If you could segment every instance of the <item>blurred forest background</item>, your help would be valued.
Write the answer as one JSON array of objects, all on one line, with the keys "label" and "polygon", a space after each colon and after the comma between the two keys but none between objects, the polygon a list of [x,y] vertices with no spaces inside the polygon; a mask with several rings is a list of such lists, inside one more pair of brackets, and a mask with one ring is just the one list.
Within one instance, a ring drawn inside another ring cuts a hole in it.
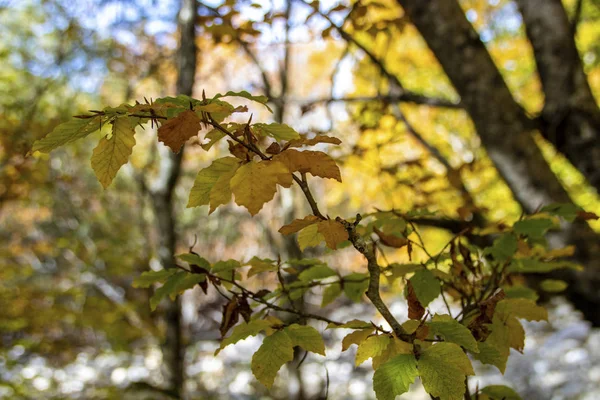
[{"label": "blurred forest background", "polygon": [[[0,399],[71,399],[254,398],[373,398],[369,366],[354,368],[351,354],[340,353],[338,332],[325,333],[338,341],[325,358],[309,357],[300,365],[286,369],[270,394],[254,380],[249,369],[250,356],[260,343],[249,339],[215,356],[222,299],[214,292],[188,291],[176,302],[164,302],[154,314],[148,308],[151,289],[133,289],[130,282],[143,271],[173,264],[173,256],[191,248],[207,259],[321,256],[344,272],[360,271],[364,263],[354,252],[329,253],[321,248],[301,253],[295,241],[278,235],[277,228],[309,210],[296,191],[279,192],[276,202],[252,219],[245,209],[230,204],[209,216],[206,208],[184,208],[196,172],[224,150],[199,138],[174,157],[147,132],[138,135],[132,158],[107,191],[98,183],[88,162],[94,143],[85,140],[48,154],[26,156],[33,142],[76,113],[179,92],[200,96],[238,89],[270,97],[273,115],[248,103],[258,120],[270,118],[293,126],[300,132],[327,132],[342,139],[344,144],[330,154],[342,162],[343,183],[322,182],[315,189],[331,215],[350,215],[382,209],[429,209],[444,218],[420,219],[426,243],[438,250],[466,221],[478,224],[509,222],[552,201],[572,201],[590,212],[600,213],[600,126],[595,98],[600,97],[600,2],[596,0],[460,0],[432,1],[428,12],[414,0],[306,1],[302,0],[206,1],[180,0],[0,0]],[[574,246],[574,258],[587,268],[582,274],[563,277],[573,283],[565,298],[551,296],[551,324],[529,323],[526,353],[510,359],[506,376],[480,366],[485,382],[509,382],[526,399],[600,399],[600,320],[599,221],[591,221],[550,239]],[[373,307],[341,297],[321,312],[341,316],[375,315]],[[407,313],[400,293],[386,293],[395,314]],[[305,307],[319,307],[322,297],[318,291],[304,295]],[[407,260],[406,251],[386,252],[386,262]],[[565,51],[554,54],[545,47],[551,41]],[[255,287],[265,286],[269,277],[257,276]],[[462,42],[462,34],[470,29],[478,33]],[[417,390],[405,398],[424,398]]]}]

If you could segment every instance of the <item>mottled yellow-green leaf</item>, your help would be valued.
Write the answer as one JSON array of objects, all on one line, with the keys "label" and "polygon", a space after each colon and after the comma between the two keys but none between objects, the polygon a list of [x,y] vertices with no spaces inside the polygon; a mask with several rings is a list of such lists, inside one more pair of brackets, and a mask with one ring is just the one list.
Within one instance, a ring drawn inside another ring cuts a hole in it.
[{"label": "mottled yellow-green leaf", "polygon": [[258,213],[265,203],[269,201],[274,197],[278,185],[285,187],[290,187],[292,183],[292,175],[285,165],[276,161],[265,161],[255,162],[251,161],[238,169],[230,182],[231,189],[235,197],[235,202],[239,205],[246,207],[252,215]]},{"label": "mottled yellow-green leaf", "polygon": [[514,349],[522,353],[524,349],[525,341],[525,332],[523,327],[520,321],[513,317],[509,317],[506,321],[505,324],[507,327],[509,338],[508,337],[509,346]]},{"label": "mottled yellow-green leaf", "polygon": [[112,122],[112,133],[110,137],[106,136],[101,139],[93,152],[91,159],[91,165],[99,181],[105,189],[108,187],[117,173],[121,166],[127,163],[136,142],[134,137],[137,118],[120,117]]},{"label": "mottled yellow-green leaf", "polygon": [[271,108],[266,104],[269,100],[267,96],[261,95],[255,96],[246,91],[235,92],[233,91],[229,91],[224,94],[218,94],[214,96],[214,99],[225,97],[229,97],[229,96],[246,98],[246,99],[257,102],[265,106],[268,110],[272,112]]},{"label": "mottled yellow-green leaf", "polygon": [[348,298],[357,303],[361,301],[368,287],[368,273],[353,273],[343,277],[344,282],[344,286],[343,288],[344,292]]},{"label": "mottled yellow-green leaf", "polygon": [[175,256],[179,259],[191,265],[196,265],[202,268],[209,270],[210,268],[210,264],[207,260],[200,256],[196,254],[192,253],[185,253]]},{"label": "mottled yellow-green leaf", "polygon": [[133,288],[147,288],[151,286],[156,283],[163,283],[172,275],[178,270],[174,269],[162,269],[164,270],[152,271],[147,271],[142,273],[139,277],[135,278],[132,284]]},{"label": "mottled yellow-green leaf", "polygon": [[415,380],[418,375],[417,366],[417,362],[413,354],[401,354],[392,358],[378,368],[375,372],[373,378],[373,388],[376,394],[378,400],[395,400],[396,396],[400,395],[408,391],[410,386]]},{"label": "mottled yellow-green leaf", "polygon": [[245,264],[251,266],[251,268],[248,272],[248,276],[249,278],[257,274],[262,272],[277,271],[277,266],[274,260],[266,259],[261,259],[255,256]]},{"label": "mottled yellow-green leaf", "polygon": [[251,126],[257,136],[270,136],[277,140],[286,140],[286,141],[299,138],[300,137],[299,133],[289,126],[285,124],[275,123],[266,124],[264,123],[258,123]]},{"label": "mottled yellow-green leaf", "polygon": [[547,279],[543,281],[542,281],[540,285],[541,289],[546,292],[552,293],[556,293],[564,291],[568,286],[567,282],[560,280],[551,279]]},{"label": "mottled yellow-green leaf", "polygon": [[342,341],[342,351],[346,351],[352,344],[358,344],[365,340],[369,335],[371,335],[375,328],[366,328],[364,329],[357,330],[345,336]]},{"label": "mottled yellow-green leaf", "polygon": [[242,323],[234,327],[229,337],[223,339],[221,343],[220,348],[215,351],[215,356],[223,349],[229,345],[234,344],[249,337],[258,335],[261,331],[265,331],[271,327],[272,323],[269,321],[261,319],[253,320],[247,323]]},{"label": "mottled yellow-green leaf", "polygon": [[317,280],[327,278],[336,275],[336,272],[328,266],[324,264],[315,265],[301,272],[298,276],[299,279],[306,282],[307,281]]},{"label": "mottled yellow-green leaf", "polygon": [[511,316],[525,319],[529,321],[548,321],[548,314],[545,308],[537,305],[534,301],[522,298],[514,298],[512,299],[506,299],[499,302],[496,306],[495,313],[504,320]]},{"label": "mottled yellow-green leaf", "polygon": [[440,288],[441,286],[439,281],[432,272],[427,269],[423,268],[419,270],[409,279],[412,285],[416,295],[419,301],[423,307],[427,307],[429,303],[440,295]]},{"label": "mottled yellow-green leaf", "polygon": [[479,350],[475,339],[469,329],[454,319],[449,315],[442,315],[436,314],[428,325],[435,335],[439,335],[446,341],[457,344],[472,352],[477,353]]},{"label": "mottled yellow-green leaf", "polygon": [[480,392],[487,395],[492,400],[522,400],[520,396],[511,388],[507,386],[501,385],[492,385],[484,388],[480,390]]},{"label": "mottled yellow-green leaf", "polygon": [[183,271],[178,271],[167,278],[165,282],[161,287],[156,290],[150,300],[150,307],[153,312],[164,297],[169,295],[175,292],[179,284],[185,279],[188,274]]},{"label": "mottled yellow-green leaf", "polygon": [[488,325],[488,328],[491,329],[491,333],[484,342],[478,342],[479,353],[473,355],[474,357],[483,363],[496,366],[503,374],[505,372],[507,359],[510,353],[510,333],[508,328],[496,314],[493,319],[493,323]]},{"label": "mottled yellow-green leaf", "polygon": [[422,380],[425,390],[430,394],[437,397],[441,400],[462,400],[466,389],[465,384],[465,379],[467,375],[475,375],[470,361],[459,345],[451,343],[437,343],[422,352],[418,364],[419,374]]},{"label": "mottled yellow-green leaf", "polygon": [[318,232],[322,234],[328,247],[335,250],[340,243],[348,239],[348,234],[344,226],[340,223],[334,220],[327,220],[318,222],[317,226],[318,228]]},{"label": "mottled yellow-green leaf", "polygon": [[298,346],[307,351],[313,352],[318,354],[325,355],[325,345],[322,337],[316,329],[311,326],[305,325],[292,324],[284,329],[292,341],[294,346]]},{"label": "mottled yellow-green leaf", "polygon": [[231,200],[232,194],[230,183],[231,180],[235,174],[240,163],[234,165],[233,168],[226,172],[225,172],[218,178],[209,194],[209,199],[210,207],[209,214],[215,211],[218,206],[226,204]]},{"label": "mottled yellow-green leaf", "polygon": [[[224,176],[229,176],[236,171],[239,166],[239,160],[234,157],[226,157],[215,160],[210,166],[199,171],[196,177],[192,188],[190,192],[189,199],[187,207],[194,207],[211,204],[211,192],[215,187],[220,178]],[[221,192],[225,188],[221,187],[219,189],[219,195],[216,194],[212,196],[222,200],[224,196]],[[216,207],[217,199],[210,205]],[[231,192],[229,192],[228,202],[231,197]]]},{"label": "mottled yellow-green leaf", "polygon": [[306,227],[301,230],[298,234],[297,238],[299,246],[302,251],[308,247],[313,247],[318,245],[325,240],[323,235],[318,231],[318,226],[315,224]]},{"label": "mottled yellow-green leaf", "polygon": [[64,123],[57,126],[54,130],[44,137],[33,143],[32,151],[39,151],[43,153],[48,153],[52,150],[66,144],[85,137],[94,132],[100,130],[102,125],[107,121],[107,117],[99,115],[92,118],[80,119],[72,119]]},{"label": "mottled yellow-green leaf", "polygon": [[385,351],[379,355],[372,358],[372,365],[374,370],[377,370],[381,365],[385,363],[390,359],[400,354],[413,354],[413,345],[407,342],[402,341],[394,337],[392,337]]},{"label": "mottled yellow-green leaf", "polygon": [[321,307],[324,307],[328,305],[334,301],[342,292],[342,288],[340,284],[336,282],[329,285],[323,290],[323,294]]},{"label": "mottled yellow-green leaf", "polygon": [[261,346],[252,357],[251,368],[254,375],[263,385],[270,389],[279,370],[284,364],[292,360],[294,355],[293,348],[293,342],[286,332],[282,331],[278,331],[265,338]]},{"label": "mottled yellow-green leaf", "polygon": [[386,335],[373,335],[375,336],[370,336],[363,341],[358,344],[358,349],[356,354],[355,365],[357,366],[361,364],[370,358],[375,357],[379,355],[385,351],[391,340],[390,336]]}]

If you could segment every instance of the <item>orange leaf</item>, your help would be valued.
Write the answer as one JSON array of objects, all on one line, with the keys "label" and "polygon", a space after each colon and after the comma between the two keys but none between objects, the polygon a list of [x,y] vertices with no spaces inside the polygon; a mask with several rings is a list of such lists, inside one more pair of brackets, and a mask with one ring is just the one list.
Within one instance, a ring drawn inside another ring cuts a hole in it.
[{"label": "orange leaf", "polygon": [[345,228],[342,224],[336,221],[332,220],[326,220],[318,223],[318,232],[322,234],[328,247],[334,250],[336,249],[338,244],[348,239],[348,233]]},{"label": "orange leaf", "polygon": [[317,151],[299,151],[292,149],[288,149],[275,156],[274,160],[280,161],[286,165],[291,172],[296,172],[309,173],[316,176],[335,179],[340,182],[342,181],[340,171],[337,165],[333,159],[325,153]]},{"label": "orange leaf", "polygon": [[184,143],[193,136],[197,135],[200,128],[200,119],[192,110],[187,110],[182,112],[176,117],[161,125],[158,130],[158,140],[162,142],[169,147],[176,153],[179,152]]},{"label": "orange leaf", "polygon": [[397,248],[402,248],[408,244],[408,239],[385,233],[381,231],[376,227],[373,227],[374,231],[379,237],[382,243],[387,246]]},{"label": "orange leaf", "polygon": [[302,219],[296,219],[290,223],[280,228],[279,231],[281,234],[288,235],[295,232],[299,231],[307,226],[311,225],[318,222],[321,219],[313,215],[309,215]]}]

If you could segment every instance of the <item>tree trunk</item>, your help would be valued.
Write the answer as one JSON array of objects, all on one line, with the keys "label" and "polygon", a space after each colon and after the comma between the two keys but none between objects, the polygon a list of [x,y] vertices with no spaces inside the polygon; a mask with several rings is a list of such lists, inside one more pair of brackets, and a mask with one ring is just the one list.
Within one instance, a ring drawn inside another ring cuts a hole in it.
[{"label": "tree trunk", "polygon": [[516,0],[524,20],[527,34],[532,44],[538,71],[545,95],[545,103],[541,117],[542,133],[586,178],[593,187],[600,193],[600,111],[591,90],[576,47],[574,36],[578,15],[572,25],[569,21],[561,0]]},{"label": "tree trunk", "polygon": [[[512,191],[515,198],[527,212],[534,212],[539,206],[555,202],[571,202],[570,198],[543,157],[531,134],[535,126],[516,102],[477,33],[467,19],[457,0],[398,0],[412,22],[420,32],[437,58],[461,97],[461,101],[471,118],[491,160]],[[569,272],[561,274],[571,283],[567,295],[593,324],[600,325],[600,294],[597,288],[600,283],[600,240],[586,223],[565,224],[561,233],[554,234],[550,239],[554,246],[576,245],[576,260],[586,266],[585,272],[578,274]]]},{"label": "tree trunk", "polygon": [[[183,148],[177,155],[165,148],[161,155],[161,163],[159,175],[151,189],[152,203],[156,217],[156,222],[158,234],[158,258],[164,268],[175,268],[175,255],[177,239],[176,220],[173,210],[173,199],[175,187],[180,174]],[[185,378],[184,354],[185,350],[182,331],[181,307],[179,297],[176,302],[167,301],[163,310],[166,327],[165,340],[162,347],[163,353],[163,371],[167,379],[167,388],[179,398],[183,397]],[[196,0],[182,0],[178,18],[178,23],[180,34],[180,42],[177,56],[178,68],[178,76],[176,88],[178,94],[192,95],[195,78],[197,57],[195,37]]]}]

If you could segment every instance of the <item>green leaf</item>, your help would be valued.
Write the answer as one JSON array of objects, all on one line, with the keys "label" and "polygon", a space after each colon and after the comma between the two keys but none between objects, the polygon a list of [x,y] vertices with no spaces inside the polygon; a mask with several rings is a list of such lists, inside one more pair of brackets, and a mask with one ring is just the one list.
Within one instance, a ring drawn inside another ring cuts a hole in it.
[{"label": "green leaf", "polygon": [[368,287],[368,274],[364,273],[353,273],[343,277],[343,288],[344,292],[348,298],[357,303],[361,302],[362,298],[366,291]]},{"label": "green leaf", "polygon": [[441,315],[437,314],[432,318],[432,322],[428,324],[433,331],[433,333],[442,337],[445,341],[457,344],[472,352],[477,353],[479,350],[475,339],[469,329],[454,319],[449,315]]},{"label": "green leaf", "polygon": [[495,313],[505,321],[508,317],[513,316],[513,317],[525,319],[529,321],[548,321],[548,314],[545,308],[537,305],[534,301],[522,298],[516,298],[514,299],[505,299],[500,301],[496,306]]},{"label": "green leaf", "polygon": [[306,227],[299,231],[297,238],[300,249],[303,251],[308,247],[314,247],[318,245],[325,240],[324,236],[318,231],[318,224],[314,224]]},{"label": "green leaf", "polygon": [[371,335],[374,329],[372,326],[371,328],[367,328],[355,331],[345,336],[342,341],[342,351],[346,351],[353,343],[358,345]]},{"label": "green leaf", "polygon": [[441,400],[462,400],[466,389],[465,384],[466,375],[475,375],[470,361],[466,355],[458,345],[451,343],[437,343],[423,351],[418,362],[418,368],[425,390],[430,394],[437,397]]},{"label": "green leaf", "polygon": [[410,386],[418,375],[417,362],[413,354],[402,354],[394,357],[383,364],[375,371],[373,378],[373,388],[376,394],[378,400],[395,400],[397,396],[407,392]]},{"label": "green leaf", "polygon": [[54,149],[66,144],[85,137],[94,132],[100,130],[102,125],[107,121],[107,117],[99,115],[91,118],[87,118],[83,119],[75,118],[57,126],[54,130],[44,137],[38,140],[33,143],[32,152],[39,151],[43,153],[48,153]]},{"label": "green leaf", "polygon": [[322,279],[337,275],[336,272],[325,264],[320,265],[316,265],[307,269],[303,271],[299,274],[299,279],[303,281],[308,281]]},{"label": "green leaf", "polygon": [[139,119],[133,118],[122,117],[112,121],[112,133],[110,137],[106,136],[102,137],[93,152],[91,159],[91,165],[99,181],[106,190],[116,175],[121,166],[127,163],[136,142],[134,137],[135,129]]},{"label": "green leaf", "polygon": [[532,289],[525,286],[519,285],[515,285],[517,286],[505,287],[503,289],[507,298],[525,298],[530,300],[537,301],[539,297],[535,290]]},{"label": "green leaf", "polygon": [[354,319],[339,325],[334,323],[329,323],[326,328],[327,329],[338,329],[342,328],[347,329],[362,329],[369,328],[373,329],[373,325],[369,322],[356,319]]},{"label": "green leaf", "polygon": [[385,351],[390,342],[391,338],[387,335],[376,335],[367,337],[364,341],[358,343],[358,349],[356,354],[355,365],[357,366],[361,364],[368,359],[379,355]]},{"label": "green leaf", "polygon": [[323,290],[323,295],[321,307],[323,308],[331,303],[342,293],[342,289],[341,285],[337,282],[335,282],[328,286]]},{"label": "green leaf", "polygon": [[510,333],[508,328],[496,314],[493,318],[493,323],[486,326],[491,329],[491,333],[484,342],[478,343],[479,353],[474,355],[474,357],[482,362],[482,363],[496,366],[503,374],[506,368],[506,364],[510,351]]},{"label": "green leaf", "polygon": [[513,229],[515,233],[526,236],[536,239],[542,238],[547,231],[554,226],[554,222],[552,220],[543,218],[532,218],[530,219],[522,220],[515,223]]},{"label": "green leaf", "polygon": [[247,91],[243,91],[237,92],[229,91],[224,94],[217,94],[214,99],[231,96],[245,98],[249,100],[257,102],[263,105],[271,112],[273,112],[271,108],[267,104],[268,100],[269,100],[267,96],[260,95],[256,96],[252,95]]},{"label": "green leaf", "polygon": [[572,262],[562,260],[556,261],[544,261],[532,258],[521,258],[519,259],[514,259],[511,263],[508,269],[509,272],[526,273],[545,273],[553,271],[557,269],[565,269],[565,268],[577,270],[582,270],[581,266]]},{"label": "green leaf", "polygon": [[135,278],[132,284],[133,288],[147,288],[151,286],[156,283],[164,283],[170,276],[174,274],[177,270],[173,268],[169,269],[165,269],[156,271],[147,271],[142,273],[139,277]]},{"label": "green leaf", "polygon": [[255,256],[244,265],[250,265],[251,269],[248,272],[248,276],[249,278],[259,273],[264,272],[277,271],[277,266],[274,260],[266,259],[261,259]]},{"label": "green leaf", "polygon": [[228,259],[230,260],[223,261],[219,261],[214,264],[211,269],[211,272],[215,274],[223,273],[227,272],[232,271],[241,267],[241,263],[239,261],[232,259]]},{"label": "green leaf", "polygon": [[176,257],[185,262],[191,265],[196,265],[207,270],[210,270],[210,263],[205,259],[196,254],[190,253],[184,253],[176,256]]},{"label": "green leaf", "polygon": [[154,311],[162,299],[166,296],[170,295],[176,291],[179,284],[185,279],[188,274],[183,271],[179,271],[168,277],[164,284],[159,288],[155,291],[154,295],[150,298],[150,307],[152,311]]},{"label": "green leaf", "polygon": [[252,356],[251,368],[254,375],[263,385],[270,389],[272,386],[276,375],[280,368],[286,363],[293,360],[293,342],[286,332],[282,331],[278,331],[264,339],[263,343],[256,353]]},{"label": "green leaf", "polygon": [[252,125],[252,127],[258,136],[269,136],[279,141],[282,140],[288,141],[294,139],[299,139],[300,137],[299,133],[289,126],[285,124],[275,123],[266,124],[264,123],[259,123]]},{"label": "green leaf", "polygon": [[298,346],[307,351],[310,351],[318,354],[325,355],[325,347],[323,339],[320,333],[316,329],[311,326],[305,325],[292,324],[284,329],[292,341],[293,346]]},{"label": "green leaf", "polygon": [[542,281],[540,285],[541,289],[546,292],[555,293],[561,292],[565,290],[568,286],[568,283],[561,280],[547,279],[543,281]]},{"label": "green leaf", "polygon": [[503,234],[493,242],[493,245],[485,250],[483,254],[491,254],[495,260],[502,262],[507,260],[513,257],[517,250],[517,238],[514,234],[509,232]]},{"label": "green leaf", "polygon": [[481,393],[485,394],[493,400],[522,400],[520,396],[511,388],[507,386],[501,385],[492,385],[481,389]]},{"label": "green leaf", "polygon": [[[226,157],[215,160],[209,167],[200,170],[196,177],[192,188],[190,192],[187,208],[211,204],[212,209],[216,208],[215,201],[211,198],[214,197],[212,191],[215,187],[217,183],[222,176],[229,176],[229,180],[232,174],[239,168],[240,164],[238,159],[234,157]],[[229,188],[229,201],[231,198],[231,191]],[[226,187],[230,186],[228,182],[224,182]]]},{"label": "green leaf", "polygon": [[272,323],[266,320],[259,319],[257,320],[252,320],[246,324],[245,322],[234,327],[231,333],[227,338],[223,339],[221,343],[220,348],[215,351],[215,356],[223,349],[229,345],[234,344],[251,336],[257,336],[261,331],[265,331],[272,327]]},{"label": "green leaf", "polygon": [[440,295],[440,290],[441,286],[439,281],[430,270],[423,268],[419,270],[409,279],[414,289],[416,296],[423,307],[427,307],[428,304]]},{"label": "green leaf", "polygon": [[577,216],[577,213],[583,210],[582,208],[571,203],[554,203],[543,207],[539,212],[546,212],[553,215],[559,216],[563,218],[569,222],[573,222]]}]

